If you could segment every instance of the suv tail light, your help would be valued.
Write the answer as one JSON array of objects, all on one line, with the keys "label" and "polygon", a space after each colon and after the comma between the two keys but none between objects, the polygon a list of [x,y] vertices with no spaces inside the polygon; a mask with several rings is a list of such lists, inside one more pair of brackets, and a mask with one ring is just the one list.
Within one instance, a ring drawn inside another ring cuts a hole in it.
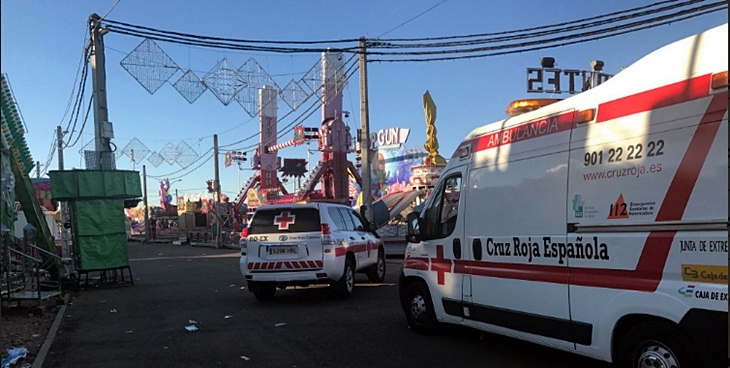
[{"label": "suv tail light", "polygon": [[331,234],[330,228],[328,224],[321,224],[321,234],[323,235],[327,235]]},{"label": "suv tail light", "polygon": [[242,230],[241,235],[242,238],[246,238],[248,236],[250,228],[247,227]]}]

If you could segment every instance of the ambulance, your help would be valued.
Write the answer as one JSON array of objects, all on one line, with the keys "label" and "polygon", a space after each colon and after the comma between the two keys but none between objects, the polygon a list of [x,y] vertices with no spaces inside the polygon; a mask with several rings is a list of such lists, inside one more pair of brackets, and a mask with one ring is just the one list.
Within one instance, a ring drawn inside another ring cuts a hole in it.
[{"label": "ambulance", "polygon": [[728,131],[728,25],[723,25],[655,50],[601,85],[561,101],[517,101],[513,108],[531,110],[491,124],[473,130],[457,148],[420,213],[414,212],[407,217],[409,242],[399,284],[400,301],[411,329],[418,333],[434,333],[441,324],[456,324],[528,341],[628,367],[725,367],[728,338]]}]

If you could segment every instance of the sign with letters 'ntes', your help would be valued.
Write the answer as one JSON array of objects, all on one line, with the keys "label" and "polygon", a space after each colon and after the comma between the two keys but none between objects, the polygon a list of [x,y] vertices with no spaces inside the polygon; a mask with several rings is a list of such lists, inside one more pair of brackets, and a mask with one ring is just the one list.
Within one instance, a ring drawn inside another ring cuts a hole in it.
[{"label": "sign with letters 'ntes'", "polygon": [[593,87],[597,86],[614,76],[597,71],[589,71],[570,69],[542,68],[527,68],[527,92],[534,93],[553,93],[557,94],[564,93],[574,94],[579,93],[591,88],[591,80],[594,80]]}]

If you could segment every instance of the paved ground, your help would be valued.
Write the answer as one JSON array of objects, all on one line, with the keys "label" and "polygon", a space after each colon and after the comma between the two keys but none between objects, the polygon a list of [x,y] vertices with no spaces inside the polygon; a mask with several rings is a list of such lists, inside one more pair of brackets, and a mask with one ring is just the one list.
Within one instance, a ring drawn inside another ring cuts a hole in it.
[{"label": "paved ground", "polygon": [[[261,304],[246,290],[238,266],[238,251],[157,244],[130,243],[130,255],[136,286],[108,287],[81,292],[73,299],[43,367],[155,367],[430,367],[609,367],[603,363],[507,338],[455,327],[438,336],[420,336],[410,331],[398,303],[396,283],[402,260],[389,260],[385,285],[367,286],[365,275],[357,275],[362,285],[351,300],[335,300],[325,288],[278,291],[276,301]],[[184,329],[190,319],[198,321],[199,332],[189,332]],[[251,358],[245,362],[240,356]]]}]

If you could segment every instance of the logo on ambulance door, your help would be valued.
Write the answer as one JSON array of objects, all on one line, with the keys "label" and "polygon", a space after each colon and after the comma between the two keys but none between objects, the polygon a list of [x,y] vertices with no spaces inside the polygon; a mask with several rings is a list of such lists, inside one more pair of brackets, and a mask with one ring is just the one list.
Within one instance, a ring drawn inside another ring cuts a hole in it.
[{"label": "logo on ambulance door", "polygon": [[582,218],[584,213],[583,210],[585,202],[583,201],[582,200],[581,195],[577,194],[576,194],[573,200],[573,209],[575,213],[575,217],[578,218]]},{"label": "logo on ambulance door", "polygon": [[693,295],[695,285],[687,285],[689,286],[678,289],[679,294],[683,295],[688,298],[691,298]]}]

